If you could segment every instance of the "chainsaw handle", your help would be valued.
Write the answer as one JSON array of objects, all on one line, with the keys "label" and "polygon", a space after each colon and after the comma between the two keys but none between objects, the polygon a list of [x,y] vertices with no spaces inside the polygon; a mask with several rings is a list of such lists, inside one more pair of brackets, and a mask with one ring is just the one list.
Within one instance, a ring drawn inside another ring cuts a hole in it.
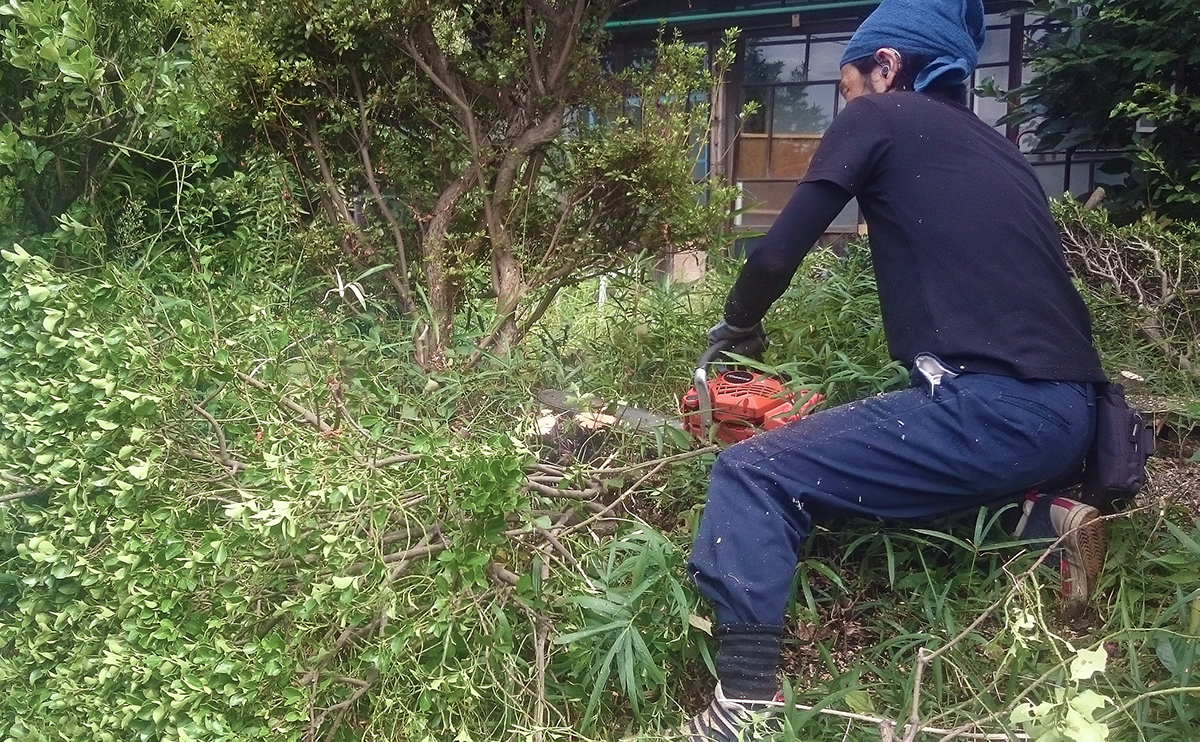
[{"label": "chainsaw handle", "polygon": [[723,339],[712,344],[699,356],[693,376],[693,387],[697,395],[698,407],[697,413],[700,421],[701,438],[708,439],[713,423],[713,412],[711,396],[708,384],[708,365],[714,361],[725,351],[733,347],[737,341],[730,339]]},{"label": "chainsaw handle", "polygon": [[697,397],[697,413],[699,417],[701,438],[707,441],[713,422],[713,410],[710,390],[708,386],[707,371],[707,362],[695,369],[693,377],[693,388]]},{"label": "chainsaw handle", "polygon": [[708,365],[717,359],[723,352],[732,348],[738,341],[730,339],[728,340],[720,340],[710,345],[699,357],[696,364],[696,369],[706,369]]}]

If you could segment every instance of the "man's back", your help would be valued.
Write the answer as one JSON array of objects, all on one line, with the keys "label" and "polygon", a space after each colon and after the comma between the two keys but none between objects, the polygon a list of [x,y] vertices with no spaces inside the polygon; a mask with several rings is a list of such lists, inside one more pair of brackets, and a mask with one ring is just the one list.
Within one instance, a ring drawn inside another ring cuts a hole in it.
[{"label": "man's back", "polygon": [[907,91],[856,98],[839,114],[821,146],[805,181],[832,181],[859,199],[869,230],[885,326],[892,355],[908,363],[917,353],[929,351],[958,369],[1031,378],[1101,381],[1104,377],[1091,342],[1087,310],[1071,283],[1056,230],[1040,185],[1019,150],[964,106],[941,97]]}]

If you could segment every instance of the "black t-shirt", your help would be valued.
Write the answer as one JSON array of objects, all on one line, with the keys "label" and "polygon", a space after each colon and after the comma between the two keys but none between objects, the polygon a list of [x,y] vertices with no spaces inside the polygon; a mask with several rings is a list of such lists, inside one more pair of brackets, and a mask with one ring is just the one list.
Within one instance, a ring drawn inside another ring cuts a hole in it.
[{"label": "black t-shirt", "polygon": [[[829,182],[857,198],[867,223],[886,336],[891,356],[908,364],[921,352],[933,353],[954,369],[1029,378],[1103,382],[1105,376],[1092,343],[1088,311],[1071,283],[1057,231],[1040,184],[1018,149],[964,106],[947,99],[913,92],[891,92],[855,98],[841,111],[826,134],[796,195],[785,211],[803,208],[802,192],[808,189],[827,214]],[[764,265],[798,264],[812,243],[773,239],[768,233],[768,251],[756,250],[733,293],[763,296]],[[726,317],[732,324],[753,323],[762,317],[730,317],[728,309],[740,303],[731,294]]]}]

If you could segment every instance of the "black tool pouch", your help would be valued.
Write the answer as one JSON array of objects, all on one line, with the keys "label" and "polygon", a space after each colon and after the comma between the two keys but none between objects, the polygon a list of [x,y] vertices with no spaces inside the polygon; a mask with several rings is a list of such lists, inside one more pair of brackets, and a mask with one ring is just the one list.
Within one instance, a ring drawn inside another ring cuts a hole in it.
[{"label": "black tool pouch", "polygon": [[1145,461],[1153,453],[1155,445],[1153,433],[1147,428],[1139,411],[1127,405],[1123,386],[1115,383],[1096,384],[1096,428],[1094,440],[1085,465],[1081,499],[1105,513],[1115,512],[1128,506],[1145,483]]}]

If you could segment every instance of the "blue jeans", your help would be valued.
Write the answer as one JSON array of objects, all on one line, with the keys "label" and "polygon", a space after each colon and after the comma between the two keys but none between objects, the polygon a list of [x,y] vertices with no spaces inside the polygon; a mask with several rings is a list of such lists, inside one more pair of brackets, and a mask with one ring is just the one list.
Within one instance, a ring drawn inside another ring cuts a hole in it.
[{"label": "blue jeans", "polygon": [[1091,442],[1096,416],[1091,384],[1018,379],[994,375],[965,373],[936,383],[914,371],[914,387],[826,410],[734,445],[718,455],[688,569],[701,594],[712,603],[718,625],[781,625],[789,597],[800,546],[816,521],[846,515],[905,520],[930,519],[985,505],[1063,477],[1079,467]]}]

